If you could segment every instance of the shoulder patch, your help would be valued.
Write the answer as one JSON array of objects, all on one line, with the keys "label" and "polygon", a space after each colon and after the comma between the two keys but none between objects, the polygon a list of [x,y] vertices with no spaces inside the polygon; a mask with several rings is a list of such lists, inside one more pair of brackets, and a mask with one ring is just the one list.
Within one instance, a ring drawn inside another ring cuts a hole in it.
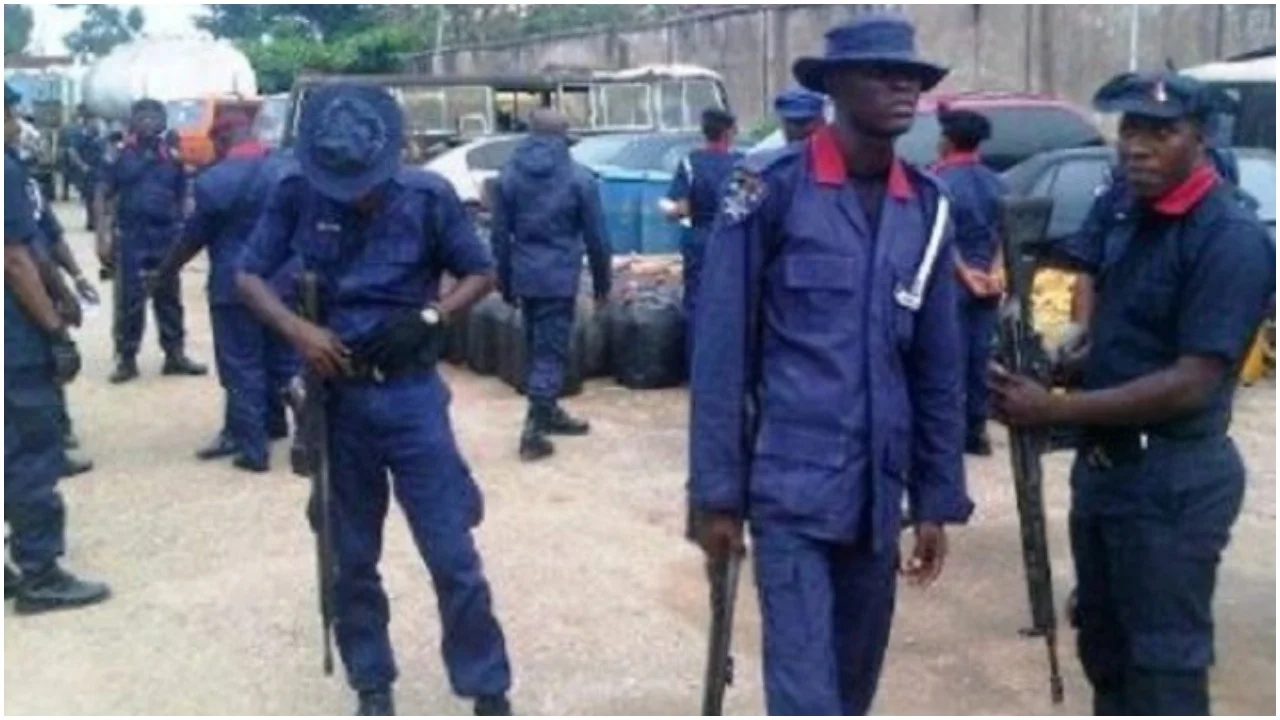
[{"label": "shoulder patch", "polygon": [[767,193],[767,183],[761,175],[749,168],[744,164],[735,168],[726,188],[722,205],[722,213],[728,223],[737,223],[754,213],[762,205]]}]

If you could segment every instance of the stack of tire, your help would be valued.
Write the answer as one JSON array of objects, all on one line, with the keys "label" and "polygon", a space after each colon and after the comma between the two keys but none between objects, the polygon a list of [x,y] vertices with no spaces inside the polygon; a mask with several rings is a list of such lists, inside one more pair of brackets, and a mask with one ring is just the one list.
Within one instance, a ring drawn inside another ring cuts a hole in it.
[{"label": "stack of tire", "polygon": [[[578,298],[564,392],[566,396],[580,393],[585,380],[608,376],[629,389],[652,389],[679,386],[686,377],[684,352],[685,324],[682,311],[678,260],[623,259],[615,262],[614,291],[608,304],[598,312],[591,298],[591,280],[584,278],[582,291]],[[466,317],[451,322],[443,359],[483,376],[496,376],[518,392],[522,393],[526,371],[525,332],[522,314],[493,293],[476,304]]]}]

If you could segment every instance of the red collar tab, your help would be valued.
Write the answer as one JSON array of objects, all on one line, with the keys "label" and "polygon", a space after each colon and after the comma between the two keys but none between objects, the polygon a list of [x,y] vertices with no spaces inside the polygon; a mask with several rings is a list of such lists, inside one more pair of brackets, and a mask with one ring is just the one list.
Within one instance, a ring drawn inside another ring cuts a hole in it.
[{"label": "red collar tab", "polygon": [[226,157],[231,158],[260,158],[266,155],[267,150],[265,146],[258,141],[253,139],[249,139],[240,142],[231,147],[228,151]]},{"label": "red collar tab", "polygon": [[713,141],[706,144],[705,149],[711,152],[720,153],[728,153],[730,150],[730,143],[727,141]]},{"label": "red collar tab", "polygon": [[978,152],[968,151],[955,151],[947,154],[940,158],[933,167],[935,170],[950,167],[966,165],[976,165],[981,161]]},{"label": "red collar tab", "polygon": [[1152,205],[1154,210],[1160,214],[1178,217],[1185,215],[1216,187],[1220,179],[1213,167],[1207,163],[1203,163],[1192,171],[1184,181],[1169,191]]},{"label": "red collar tab", "polygon": [[[837,186],[843,185],[847,179],[847,171],[840,146],[834,130],[828,123],[817,129],[810,137],[809,148],[813,176],[819,184]],[[903,200],[914,197],[914,190],[901,161],[895,157],[891,164],[887,184],[887,192],[896,199]]]}]

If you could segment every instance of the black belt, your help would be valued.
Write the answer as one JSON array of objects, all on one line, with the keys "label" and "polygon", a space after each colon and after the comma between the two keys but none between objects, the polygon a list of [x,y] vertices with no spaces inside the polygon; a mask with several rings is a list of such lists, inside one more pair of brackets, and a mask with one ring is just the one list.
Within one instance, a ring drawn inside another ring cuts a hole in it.
[{"label": "black belt", "polygon": [[353,358],[350,363],[350,372],[343,374],[343,379],[351,381],[368,382],[379,384],[406,378],[427,376],[435,370],[435,362],[417,361],[394,367],[381,367],[358,358]]},{"label": "black belt", "polygon": [[1099,469],[1109,469],[1113,467],[1136,464],[1142,461],[1147,451],[1153,444],[1186,443],[1202,442],[1225,433],[1209,432],[1185,436],[1171,435],[1149,431],[1119,431],[1085,437],[1079,447],[1081,456],[1090,466]]}]

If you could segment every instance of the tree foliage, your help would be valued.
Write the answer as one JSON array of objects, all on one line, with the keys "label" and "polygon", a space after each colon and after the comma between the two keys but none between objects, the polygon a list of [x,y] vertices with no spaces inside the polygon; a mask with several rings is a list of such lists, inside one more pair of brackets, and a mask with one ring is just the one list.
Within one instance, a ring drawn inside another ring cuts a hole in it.
[{"label": "tree foliage", "polygon": [[[84,16],[79,26],[64,37],[64,41],[70,51],[76,54],[104,55],[116,46],[130,41],[139,36],[144,28],[145,18],[140,8],[136,6],[128,6],[126,10],[117,5],[101,5],[90,4],[78,6],[84,8]],[[73,5],[61,5],[58,7],[76,7]]]},{"label": "tree foliage", "polygon": [[30,7],[23,5],[15,5],[5,4],[4,9],[4,51],[6,55],[22,52],[29,44],[34,23],[33,13]]}]

